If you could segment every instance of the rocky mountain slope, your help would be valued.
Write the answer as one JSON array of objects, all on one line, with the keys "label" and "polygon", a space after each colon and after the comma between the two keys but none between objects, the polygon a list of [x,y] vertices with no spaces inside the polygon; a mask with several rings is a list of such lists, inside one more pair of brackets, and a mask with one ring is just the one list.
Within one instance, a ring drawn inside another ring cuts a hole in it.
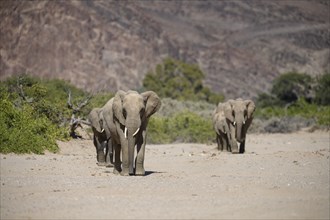
[{"label": "rocky mountain slope", "polygon": [[330,1],[263,1],[258,1],[0,1],[0,80],[15,74],[25,73],[68,80],[81,88],[96,92],[101,90],[112,91],[119,89],[136,89],[141,88],[144,75],[151,70],[167,56],[198,64],[206,75],[205,84],[211,87],[213,91],[223,93],[228,99],[240,96],[244,98],[253,98],[259,93],[268,90],[272,80],[280,74],[289,71],[298,71],[314,75],[321,74],[330,69],[329,61],[330,31]]}]

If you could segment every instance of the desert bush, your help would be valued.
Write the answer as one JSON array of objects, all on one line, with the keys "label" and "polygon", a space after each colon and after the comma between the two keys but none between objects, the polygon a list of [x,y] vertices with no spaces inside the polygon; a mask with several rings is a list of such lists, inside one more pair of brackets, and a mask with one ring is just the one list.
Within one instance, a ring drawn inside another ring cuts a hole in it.
[{"label": "desert bush", "polygon": [[300,117],[306,120],[312,119],[317,125],[330,126],[330,106],[321,106],[311,103],[306,102],[304,99],[300,99],[296,102],[291,104],[284,107],[275,106],[271,107],[270,106],[262,108],[257,108],[256,110],[255,117],[263,120],[267,120],[274,117],[278,118],[289,117]]},{"label": "desert bush", "polygon": [[83,115],[88,115],[92,108],[101,107],[105,105],[113,96],[114,98],[114,94],[110,92],[100,92],[102,93],[98,93],[94,94],[90,101],[90,102],[87,107],[83,109]]},{"label": "desert bush", "polygon": [[0,153],[7,153],[11,152],[18,153],[35,153],[40,154],[44,152],[44,150],[48,150],[52,152],[57,152],[58,148],[56,143],[56,139],[62,139],[65,135],[67,131],[63,128],[60,128],[53,124],[47,117],[42,115],[37,117],[33,107],[26,104],[18,109],[7,99],[2,98],[0,101],[0,107],[1,111],[0,118]]},{"label": "desert bush", "polygon": [[45,149],[54,152],[58,151],[55,139],[69,139],[69,130],[67,125],[73,111],[67,108],[67,90],[73,91],[78,100],[87,94],[62,80],[42,80],[38,78],[27,75],[22,75],[9,78],[6,81],[0,82],[0,88],[1,92],[0,98],[1,108],[0,131],[1,135],[0,152],[5,153],[13,152],[18,153],[43,153]]},{"label": "desert bush", "polygon": [[287,117],[283,116],[285,117],[270,117],[272,118],[261,120],[263,119],[256,118],[253,122],[248,132],[251,133],[288,133],[300,130],[301,128],[314,126],[315,124],[315,120],[310,118],[311,119],[306,119],[306,118],[299,116]]},{"label": "desert bush", "polygon": [[274,80],[270,94],[263,93],[258,95],[257,102],[257,108],[255,116],[265,121],[271,118],[284,118],[283,120],[289,117],[293,118],[296,117],[303,118],[305,121],[312,120],[319,126],[330,127],[330,108],[329,104],[330,100],[330,74],[325,74],[317,79],[313,78],[309,75],[292,72],[290,73],[283,74]]},{"label": "desert bush", "polygon": [[156,116],[151,118],[149,122],[148,131],[148,143],[161,143],[184,142],[209,143],[213,142],[215,136],[214,132],[212,128],[211,118],[206,119],[199,115],[195,113],[186,110],[175,114],[171,117],[164,117]]},{"label": "desert bush", "polygon": [[197,102],[191,101],[179,101],[174,99],[168,98],[163,98],[161,107],[157,114],[158,115],[165,117],[169,117],[173,116],[178,113],[184,111],[189,111],[194,113],[206,119],[212,118],[211,117],[212,113],[216,106],[205,101],[195,101]]},{"label": "desert bush", "polygon": [[315,89],[315,101],[317,104],[324,105],[330,105],[330,73],[326,73],[321,76],[322,77],[317,78],[317,85]]},{"label": "desert bush", "polygon": [[311,99],[312,87],[313,80],[311,76],[304,74],[293,72],[288,72],[290,73],[283,74],[274,80],[273,85],[271,92],[273,94],[280,100],[286,103],[296,102],[299,98],[304,98],[305,100],[309,100]]},{"label": "desert bush", "polygon": [[161,98],[169,98],[176,99],[181,101],[186,100],[197,101],[202,100],[210,102],[215,104],[220,101],[224,100],[224,96],[220,94],[216,94],[210,91],[211,90],[203,85],[204,74],[197,65],[193,64],[188,64],[178,60],[167,58],[162,63],[157,65],[154,71],[151,71],[147,73],[143,81],[143,85],[145,90],[152,90],[156,92]]}]

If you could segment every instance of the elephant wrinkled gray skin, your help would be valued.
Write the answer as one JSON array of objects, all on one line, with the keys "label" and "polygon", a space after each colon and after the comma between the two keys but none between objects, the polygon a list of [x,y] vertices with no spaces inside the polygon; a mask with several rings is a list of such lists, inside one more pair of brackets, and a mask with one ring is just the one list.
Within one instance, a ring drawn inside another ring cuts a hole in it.
[{"label": "elephant wrinkled gray skin", "polygon": [[212,117],[213,127],[216,133],[216,139],[218,147],[218,150],[224,151],[231,151],[231,147],[230,145],[231,139],[229,127],[227,123],[227,122],[224,111],[225,105],[224,103],[219,103],[212,115]]},{"label": "elephant wrinkled gray skin", "polygon": [[[126,176],[131,174],[140,175],[145,175],[144,162],[146,139],[146,130],[149,118],[152,115],[159,110],[161,103],[160,99],[156,93],[152,91],[148,91],[140,94],[135,91],[130,91],[126,92],[119,89],[114,98],[110,99],[103,108],[103,114],[107,127],[110,131],[112,145],[114,149],[114,173],[119,173]],[[135,159],[135,173],[134,170],[134,160],[135,144],[137,149],[137,155]],[[122,155],[122,165],[121,162],[121,153]]]},{"label": "elephant wrinkled gray skin", "polygon": [[[245,140],[247,131],[252,122],[253,118],[253,114],[256,108],[254,102],[250,100],[243,100],[239,98],[235,100],[228,100],[225,104],[224,109],[224,113],[230,130],[231,142],[230,144],[232,153],[245,153]],[[238,141],[240,144],[240,148],[238,148]]]},{"label": "elephant wrinkled gray skin", "polygon": [[91,124],[93,132],[93,142],[96,149],[97,157],[97,161],[99,166],[112,166],[113,162],[113,152],[112,145],[110,139],[110,134],[109,129],[107,133],[105,130],[105,123],[103,115],[103,109],[101,108],[95,108],[93,109],[92,109],[88,116],[88,119]]}]

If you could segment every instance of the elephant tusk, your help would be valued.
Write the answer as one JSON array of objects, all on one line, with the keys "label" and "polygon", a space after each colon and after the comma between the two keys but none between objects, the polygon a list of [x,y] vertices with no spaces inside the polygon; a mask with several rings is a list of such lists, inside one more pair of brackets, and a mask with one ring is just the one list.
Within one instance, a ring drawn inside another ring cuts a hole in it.
[{"label": "elephant tusk", "polygon": [[125,139],[127,139],[127,127],[125,127],[124,132]]},{"label": "elephant tusk", "polygon": [[102,134],[104,131],[104,127],[101,131]]},{"label": "elephant tusk", "polygon": [[243,124],[245,124],[245,121],[243,121]]},{"label": "elephant tusk", "polygon": [[234,121],[233,123],[234,127],[236,125],[236,121]]},{"label": "elephant tusk", "polygon": [[138,133],[140,128],[138,128],[133,135],[134,136]]}]

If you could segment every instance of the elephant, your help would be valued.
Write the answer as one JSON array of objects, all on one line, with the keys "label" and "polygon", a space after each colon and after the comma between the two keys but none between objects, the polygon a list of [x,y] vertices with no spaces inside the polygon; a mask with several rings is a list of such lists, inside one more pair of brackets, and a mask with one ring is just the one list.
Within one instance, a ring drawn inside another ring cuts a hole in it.
[{"label": "elephant", "polygon": [[[224,114],[226,118],[227,123],[229,127],[231,139],[230,144],[232,153],[245,153],[245,140],[247,131],[252,122],[253,118],[253,114],[256,108],[255,103],[251,100],[244,100],[239,98],[235,100],[229,100],[225,103],[224,108]],[[238,142],[240,143],[240,147],[238,149]]]},{"label": "elephant", "polygon": [[[150,116],[157,112],[161,106],[161,100],[155,92],[151,91],[147,91],[140,94],[138,92],[130,90],[126,92],[122,90],[119,90],[112,99],[109,100],[104,107],[103,114],[109,130],[110,130],[112,145],[114,149],[114,173],[125,176],[132,175],[145,175],[144,163],[147,132],[147,127]],[[137,154],[134,162],[135,145]],[[122,156],[122,163],[121,160],[121,154]]]},{"label": "elephant", "polygon": [[223,103],[219,103],[215,110],[213,112],[212,117],[213,127],[216,133],[216,137],[218,148],[218,150],[223,151],[223,150],[227,151],[231,151],[231,145],[230,147],[231,137],[229,127],[227,123],[227,122],[224,111],[225,104]]},{"label": "elephant", "polygon": [[110,132],[106,132],[104,128],[105,128],[105,123],[103,115],[103,109],[101,108],[93,108],[89,114],[88,119],[91,125],[93,132],[93,142],[96,149],[97,157],[97,161],[99,166],[112,166],[113,162],[113,151],[110,139]]}]

